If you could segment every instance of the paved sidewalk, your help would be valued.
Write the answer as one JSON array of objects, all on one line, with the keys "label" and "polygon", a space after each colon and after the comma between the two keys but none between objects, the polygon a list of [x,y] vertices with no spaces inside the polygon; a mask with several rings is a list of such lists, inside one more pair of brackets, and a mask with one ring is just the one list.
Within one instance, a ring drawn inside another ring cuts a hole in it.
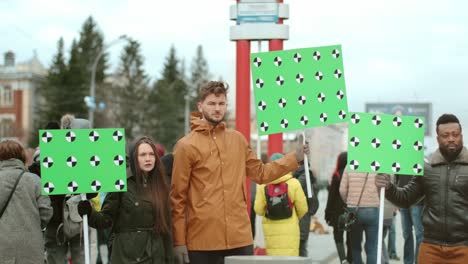
[{"label": "paved sidewalk", "polygon": [[[335,246],[333,238],[333,231],[332,227],[328,227],[325,222],[324,217],[324,212],[326,205],[328,193],[326,190],[321,190],[319,194],[320,207],[316,215],[321,223],[325,226],[325,229],[329,231],[329,234],[324,234],[322,235],[311,233],[310,234],[308,247],[309,255],[312,259],[312,263],[317,264],[335,264],[339,263],[338,255],[337,255]],[[402,258],[403,254],[403,241],[400,217],[397,213],[396,222],[396,246],[397,254],[402,260],[398,261],[391,260],[390,263],[393,264],[399,263],[403,263]]]}]

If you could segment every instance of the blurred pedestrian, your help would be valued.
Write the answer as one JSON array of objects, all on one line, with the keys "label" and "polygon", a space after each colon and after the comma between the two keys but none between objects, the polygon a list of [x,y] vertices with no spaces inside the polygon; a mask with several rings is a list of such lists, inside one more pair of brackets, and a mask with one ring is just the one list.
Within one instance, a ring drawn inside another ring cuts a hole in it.
[{"label": "blurred pedestrian", "polygon": [[348,209],[356,215],[357,219],[356,223],[351,226],[351,240],[353,263],[356,264],[360,264],[364,263],[362,257],[362,252],[363,232],[365,235],[365,251],[367,259],[365,263],[372,264],[377,262],[378,225],[379,215],[379,196],[373,183],[375,178],[376,174],[372,173],[350,172],[345,168],[340,186],[340,194],[344,202],[346,202]]},{"label": "blurred pedestrian", "polygon": [[[262,222],[266,248],[266,254],[270,256],[299,256],[300,236],[299,220],[306,214],[308,210],[306,197],[298,180],[293,177],[291,173],[285,175],[267,184],[259,185],[257,189],[254,208],[257,215],[264,216]],[[291,210],[291,214],[287,214],[283,217],[279,217],[273,218],[269,216],[269,199],[276,199],[275,203],[281,203],[278,199],[284,198],[290,208],[283,209],[284,211]],[[279,196],[273,197],[268,195],[271,191],[279,193],[280,183],[284,183],[285,189],[285,195],[280,198]],[[275,153],[270,158],[270,162],[283,157],[281,153]]]},{"label": "blurred pedestrian", "polygon": [[[347,152],[343,152],[338,155],[335,171],[332,176],[331,184],[329,190],[326,209],[325,210],[325,219],[328,225],[333,226],[333,233],[335,244],[340,261],[340,263],[352,263],[352,252],[351,245],[350,232],[343,229],[339,227],[338,222],[338,217],[344,213],[344,211],[347,206],[343,200],[340,195],[340,185],[343,173],[344,170],[347,164]],[[346,238],[346,251],[345,248],[344,235]]]},{"label": "blurred pedestrian", "polygon": [[[382,247],[381,252],[382,250],[381,259],[381,263],[385,264],[389,264],[390,262],[390,252],[385,241],[387,236],[391,229],[392,224],[393,226],[394,213],[396,209],[394,205],[390,202],[387,200],[384,201],[383,219],[383,223],[382,242]],[[392,181],[394,181],[393,179],[393,175],[391,175],[392,177]]]},{"label": "blurred pedestrian", "polygon": [[44,241],[42,232],[52,215],[52,209],[49,197],[41,195],[42,185],[38,176],[28,172],[25,166],[26,156],[24,147],[16,140],[7,139],[0,142],[0,249],[0,263],[13,263],[17,264],[44,263]]},{"label": "blurred pedestrian", "polygon": [[[402,232],[404,240],[403,254],[403,258],[404,264],[410,264],[417,263],[419,248],[423,238],[422,213],[424,202],[422,200],[408,208],[400,208],[401,223],[402,227]],[[405,175],[396,175],[397,186],[401,188],[405,187],[411,181],[413,177],[417,177],[419,176]]]},{"label": "blurred pedestrian", "polygon": [[[76,196],[59,194],[61,195],[50,195],[50,197],[53,209],[53,215],[47,226],[45,234],[46,244],[45,243],[48,264],[63,264],[67,259],[68,252],[70,252],[70,256],[74,264],[85,264],[84,245],[82,241],[82,229],[80,225],[74,225],[73,235],[67,235],[64,231],[64,229],[70,230],[68,228],[64,228],[64,208],[68,206],[67,202],[70,198],[77,199]],[[85,119],[76,118],[72,115],[67,114],[61,117],[60,127],[58,127],[58,123],[53,121],[49,122],[45,128],[49,130],[58,129],[89,129],[90,125],[89,121]],[[39,161],[40,159],[40,152],[39,154]]]},{"label": "blurred pedestrian", "polygon": [[308,209],[307,213],[301,218],[299,222],[300,230],[300,235],[299,256],[306,257],[308,256],[308,241],[310,232],[311,218],[317,211],[319,206],[318,194],[319,190],[317,185],[317,181],[313,174],[311,170],[309,170],[309,174],[311,186],[313,194],[312,198],[308,198],[307,189],[306,177],[306,173],[304,163],[293,173],[293,177],[297,179],[300,183],[303,191],[306,196],[307,201]]},{"label": "blurred pedestrian", "polygon": [[155,144],[156,152],[159,158],[163,157],[165,155],[166,151],[163,145],[159,143],[157,143]]},{"label": "blurred pedestrian", "polygon": [[163,165],[165,173],[166,173],[167,180],[167,184],[170,186],[172,179],[172,174],[174,158],[172,153],[168,153],[161,157],[161,161]]},{"label": "blurred pedestrian", "polygon": [[394,209],[391,226],[389,227],[388,236],[388,248],[387,248],[389,256],[389,259],[392,260],[400,261],[400,258],[397,253],[396,248],[396,225],[395,227],[396,221],[396,217],[398,210],[399,209],[395,208]]}]

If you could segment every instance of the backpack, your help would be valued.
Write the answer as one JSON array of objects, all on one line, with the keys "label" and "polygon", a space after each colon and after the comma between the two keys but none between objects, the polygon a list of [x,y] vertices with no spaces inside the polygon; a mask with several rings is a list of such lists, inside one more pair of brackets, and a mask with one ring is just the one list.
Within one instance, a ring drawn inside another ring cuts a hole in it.
[{"label": "backpack", "polygon": [[78,204],[81,199],[80,195],[73,195],[67,200],[63,203],[63,223],[58,226],[57,235],[61,228],[64,236],[64,240],[58,239],[60,244],[70,240],[81,233],[82,229],[82,219],[78,212],[77,208]]},{"label": "backpack", "polygon": [[265,186],[266,208],[266,212],[264,216],[272,220],[279,220],[288,218],[292,216],[293,210],[293,204],[290,199],[288,195],[288,186],[286,182],[282,182],[275,184],[269,184]]}]

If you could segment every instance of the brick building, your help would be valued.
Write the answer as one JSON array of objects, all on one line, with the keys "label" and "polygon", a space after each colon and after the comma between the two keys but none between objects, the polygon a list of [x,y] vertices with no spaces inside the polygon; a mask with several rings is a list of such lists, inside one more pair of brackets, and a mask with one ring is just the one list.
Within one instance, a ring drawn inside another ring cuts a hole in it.
[{"label": "brick building", "polygon": [[38,59],[36,53],[30,60],[16,64],[14,52],[9,51],[4,54],[3,66],[0,63],[0,139],[4,138],[13,137],[17,138],[26,144],[33,129],[33,123],[37,101],[35,92],[41,80],[45,78],[47,71]]}]

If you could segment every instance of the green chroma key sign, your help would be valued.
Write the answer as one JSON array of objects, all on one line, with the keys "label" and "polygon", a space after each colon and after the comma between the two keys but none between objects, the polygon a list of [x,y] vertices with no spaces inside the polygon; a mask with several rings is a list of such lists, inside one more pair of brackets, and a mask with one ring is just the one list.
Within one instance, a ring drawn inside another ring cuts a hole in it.
[{"label": "green chroma key sign", "polygon": [[352,171],[361,172],[382,173],[416,175],[423,175],[424,161],[424,120],[422,117],[408,116],[401,116],[382,114],[356,113],[350,113],[350,117],[348,137],[348,170]]},{"label": "green chroma key sign", "polygon": [[120,128],[113,129],[82,129],[60,130],[39,130],[41,166],[42,195],[60,194],[74,194],[85,193],[126,191],[126,167],[125,142],[124,129]]},{"label": "green chroma key sign", "polygon": [[258,126],[260,135],[265,135],[337,123],[346,122],[348,109],[346,95],[341,45],[258,53],[251,54],[251,66]]}]

